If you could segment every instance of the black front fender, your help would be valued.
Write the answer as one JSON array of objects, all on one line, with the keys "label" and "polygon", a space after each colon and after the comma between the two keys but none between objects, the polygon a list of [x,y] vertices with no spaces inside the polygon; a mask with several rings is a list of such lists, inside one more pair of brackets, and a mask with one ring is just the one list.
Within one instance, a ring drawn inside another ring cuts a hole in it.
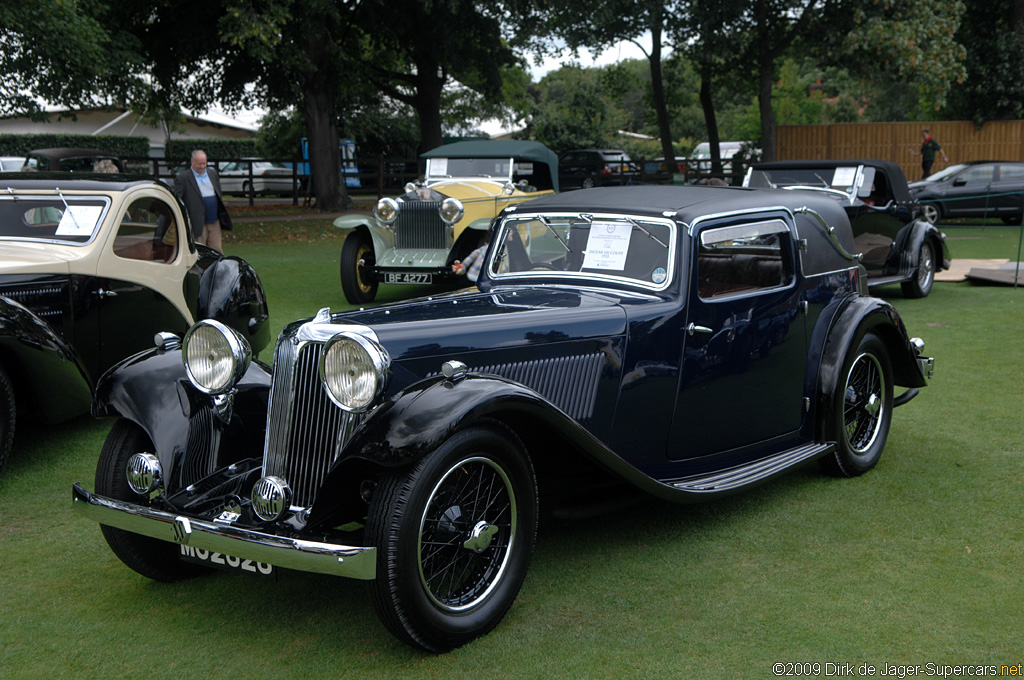
[{"label": "black front fender", "polygon": [[247,340],[254,354],[258,355],[270,342],[270,329],[267,299],[258,275],[248,263],[238,257],[228,256],[217,260],[203,272],[199,282],[198,311],[197,319],[211,318],[222,322],[242,334]]},{"label": "black front fender", "polygon": [[24,306],[8,298],[0,297],[0,361],[14,382],[17,395],[25,397],[44,422],[58,422],[88,411],[92,389],[92,379],[75,349],[45,322]]},{"label": "black front fender", "polygon": [[93,398],[92,412],[95,417],[122,417],[134,422],[146,433],[154,446],[172,491],[175,481],[182,479],[179,472],[191,455],[214,455],[214,467],[246,458],[261,456],[270,382],[269,369],[254,361],[237,385],[225,417],[216,416],[213,397],[200,392],[188,380],[179,350],[152,349],[130,357],[112,368],[99,379]]}]

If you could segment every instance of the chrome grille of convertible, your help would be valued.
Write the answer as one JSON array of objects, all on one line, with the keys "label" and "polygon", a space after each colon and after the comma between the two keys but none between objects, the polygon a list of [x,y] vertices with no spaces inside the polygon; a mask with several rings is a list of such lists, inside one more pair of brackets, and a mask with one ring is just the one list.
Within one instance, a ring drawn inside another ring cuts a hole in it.
[{"label": "chrome grille of convertible", "polygon": [[469,369],[473,372],[494,374],[522,384],[537,392],[578,422],[592,417],[596,398],[598,382],[604,365],[605,353],[595,353],[587,355],[569,356],[543,360],[494,365]]},{"label": "chrome grille of convertible", "polygon": [[448,235],[448,226],[440,219],[439,210],[440,202],[412,201],[401,202],[395,235],[395,248],[426,249],[448,249],[451,245]]},{"label": "chrome grille of convertible", "polygon": [[264,474],[282,477],[289,483],[293,493],[293,504],[302,507],[311,505],[332,463],[344,447],[358,422],[358,416],[345,412],[330,401],[319,378],[317,365],[324,345],[318,342],[296,343],[293,339],[282,338],[277,347],[270,395],[266,446],[264,454]]}]

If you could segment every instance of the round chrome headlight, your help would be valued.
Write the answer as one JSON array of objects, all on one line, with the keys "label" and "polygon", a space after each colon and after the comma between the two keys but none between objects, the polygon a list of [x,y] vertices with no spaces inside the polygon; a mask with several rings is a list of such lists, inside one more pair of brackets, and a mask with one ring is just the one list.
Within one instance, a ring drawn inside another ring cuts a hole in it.
[{"label": "round chrome headlight", "polygon": [[414,192],[419,188],[415,182],[409,182],[405,184],[404,189],[405,193],[410,193]]},{"label": "round chrome headlight", "polygon": [[389,225],[393,223],[397,220],[399,209],[397,201],[391,198],[381,198],[377,203],[374,210],[374,214],[377,219],[382,222]]},{"label": "round chrome headlight", "polygon": [[215,395],[222,394],[232,389],[248,368],[251,358],[251,350],[245,338],[235,330],[218,321],[207,319],[194,324],[185,335],[183,341],[182,357],[188,377],[195,387],[205,393]]},{"label": "round chrome headlight", "polygon": [[327,344],[321,356],[319,370],[321,379],[331,400],[346,411],[362,411],[369,407],[381,392],[389,363],[389,358],[384,350],[375,342],[359,334],[346,332],[334,336]]},{"label": "round chrome headlight", "polygon": [[449,197],[442,201],[439,211],[441,219],[446,223],[450,225],[454,224],[460,220],[464,214],[464,208],[462,204],[458,199]]},{"label": "round chrome headlight", "polygon": [[511,196],[515,190],[515,186],[510,182],[506,182],[503,187],[503,193],[508,196]]}]

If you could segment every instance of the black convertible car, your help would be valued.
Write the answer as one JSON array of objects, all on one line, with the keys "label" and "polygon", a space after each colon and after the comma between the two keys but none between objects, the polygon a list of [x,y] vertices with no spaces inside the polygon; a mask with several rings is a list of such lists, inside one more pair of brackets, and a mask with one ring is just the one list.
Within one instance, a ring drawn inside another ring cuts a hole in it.
[{"label": "black convertible car", "polygon": [[245,340],[216,322],[197,322],[181,340],[133,357],[106,375],[97,390],[93,412],[118,419],[100,454],[95,493],[73,485],[74,510],[99,522],[110,547],[125,564],[149,578],[172,582],[213,566],[259,574],[295,569],[367,580],[383,626],[410,645],[433,651],[448,651],[493,629],[512,605],[530,564],[541,507],[552,506],[591,480],[616,480],[664,499],[691,503],[730,493],[812,460],[837,476],[861,475],[878,464],[893,418],[893,407],[908,402],[929,379],[933,365],[888,302],[869,296],[846,214],[835,200],[810,192],[708,187],[644,187],[580,190],[505,208],[496,222],[477,288],[340,314],[327,310],[286,327],[278,340],[273,368],[252,360]]},{"label": "black convertible car", "polygon": [[834,198],[844,207],[851,224],[855,245],[867,272],[869,286],[899,282],[906,297],[920,298],[928,295],[934,282],[935,273],[950,267],[951,261],[944,234],[926,219],[924,210],[912,194],[900,166],[892,162],[873,159],[847,160],[800,160],[757,163],[749,168],[743,184],[748,187],[765,187],[817,191]]}]

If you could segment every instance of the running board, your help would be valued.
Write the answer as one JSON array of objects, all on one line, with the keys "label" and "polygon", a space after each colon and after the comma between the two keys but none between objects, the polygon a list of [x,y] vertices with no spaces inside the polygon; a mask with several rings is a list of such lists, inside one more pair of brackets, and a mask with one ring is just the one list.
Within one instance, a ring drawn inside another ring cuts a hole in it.
[{"label": "running board", "polygon": [[835,443],[814,443],[787,450],[766,458],[760,459],[745,465],[704,475],[692,476],[674,480],[662,480],[666,484],[685,492],[707,494],[734,490],[761,481],[801,463],[835,451]]}]

